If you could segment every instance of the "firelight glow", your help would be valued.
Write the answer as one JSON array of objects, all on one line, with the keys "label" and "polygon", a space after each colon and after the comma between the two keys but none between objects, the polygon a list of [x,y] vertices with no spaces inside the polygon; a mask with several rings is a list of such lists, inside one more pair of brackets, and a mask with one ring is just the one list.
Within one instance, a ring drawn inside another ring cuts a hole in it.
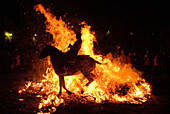
[{"label": "firelight glow", "polygon": [[[96,41],[95,32],[90,31],[91,26],[88,25],[84,22],[82,22],[83,27],[81,28],[82,38],[82,46],[78,54],[81,55],[88,55],[98,61],[99,61],[105,64],[99,65],[97,63],[95,70],[91,72],[95,74],[94,80],[88,87],[84,87],[88,80],[84,78],[82,74],[71,76],[65,77],[66,87],[76,95],[67,95],[66,91],[64,90],[61,98],[58,98],[57,96],[59,89],[59,82],[57,74],[55,74],[54,70],[48,57],[45,61],[51,66],[47,68],[45,75],[42,76],[45,78],[38,83],[28,82],[25,89],[19,91],[20,95],[23,91],[27,91],[30,87],[34,89],[29,93],[38,93],[37,97],[41,97],[41,101],[38,108],[41,109],[50,106],[55,106],[48,110],[51,112],[55,112],[57,107],[62,103],[66,104],[72,100],[75,99],[79,102],[83,103],[90,102],[100,103],[106,101],[114,103],[127,103],[140,104],[147,101],[148,98],[151,94],[151,88],[149,84],[145,82],[145,80],[140,77],[141,73],[135,69],[132,69],[131,65],[127,64],[123,65],[116,59],[112,61],[108,58],[101,55],[95,55],[93,48],[93,42]],[[34,7],[36,11],[42,13],[46,19],[46,31],[52,34],[54,43],[50,45],[52,45],[64,52],[70,43],[73,44],[76,40],[76,36],[74,31],[63,21],[61,17],[57,21],[56,17],[47,10],[46,11],[40,3]],[[83,95],[81,92],[82,88],[84,91]],[[43,97],[44,94],[47,97]]]}]

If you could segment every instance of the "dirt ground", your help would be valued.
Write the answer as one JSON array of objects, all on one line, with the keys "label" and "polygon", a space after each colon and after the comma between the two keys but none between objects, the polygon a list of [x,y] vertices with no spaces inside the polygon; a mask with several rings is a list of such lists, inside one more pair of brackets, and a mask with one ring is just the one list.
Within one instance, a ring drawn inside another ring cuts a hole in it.
[{"label": "dirt ground", "polygon": [[[87,103],[85,104],[73,102],[69,104],[66,105],[60,104],[57,108],[55,113],[63,114],[88,113],[97,113],[101,114],[108,113],[144,113],[157,114],[159,113],[164,114],[168,114],[170,110],[169,105],[170,107],[170,102],[169,98],[170,98],[169,92],[170,88],[169,84],[170,80],[170,76],[163,77],[161,76],[156,76],[146,75],[143,77],[147,80],[146,81],[150,83],[152,87],[152,94],[150,99],[146,102],[142,104],[135,104],[115,103],[103,103],[99,104],[95,103]],[[34,76],[34,79],[29,72],[21,71],[15,71],[17,72],[9,73],[0,73],[1,80],[0,81],[0,113],[5,114],[12,113],[16,114],[20,113],[24,114],[29,113],[37,113],[39,109],[37,109],[40,99],[30,95],[31,94],[26,94],[24,97],[24,101],[20,101],[20,99],[24,96],[19,95],[18,92],[19,89],[24,86],[25,81],[30,80],[36,80]],[[37,79],[39,78],[38,76]]]}]

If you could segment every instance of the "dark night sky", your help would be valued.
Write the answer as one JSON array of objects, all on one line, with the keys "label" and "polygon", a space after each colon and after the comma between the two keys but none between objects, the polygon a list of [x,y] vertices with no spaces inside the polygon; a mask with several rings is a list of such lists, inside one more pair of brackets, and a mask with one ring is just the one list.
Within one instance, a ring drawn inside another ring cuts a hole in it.
[{"label": "dark night sky", "polygon": [[170,17],[169,15],[170,7],[168,6],[168,2],[162,0],[160,1],[156,0],[151,2],[150,0],[144,1],[146,0],[140,0],[131,2],[130,0],[122,0],[124,1],[119,0],[115,0],[111,2],[106,0],[102,1],[96,0],[80,0],[82,1],[76,0],[73,1],[69,0],[65,0],[67,1],[61,0],[50,0],[46,1],[42,0],[30,0],[3,0],[5,1],[3,6],[4,14],[5,15],[15,21],[17,20],[24,19],[23,17],[24,13],[27,13],[28,15],[32,15],[33,6],[36,4],[40,3],[47,8],[48,7],[50,8],[52,12],[56,15],[67,13],[71,15],[77,15],[81,17],[82,19],[86,19],[87,17],[94,20],[95,21],[101,21],[106,24],[112,21],[113,20],[118,20],[133,26],[149,25],[150,26],[163,26],[167,24],[169,24]]},{"label": "dark night sky", "polygon": [[[127,35],[131,31],[139,35],[135,37],[142,37],[138,39],[140,39],[144,37],[150,37],[152,32],[162,27],[170,26],[170,15],[169,13],[170,9],[168,1],[162,0],[157,0],[153,1],[149,0],[138,0],[134,1],[128,0],[112,0],[112,2],[108,0],[101,0],[103,1],[95,0],[5,0],[2,9],[4,15],[12,21],[13,21],[15,25],[27,32],[27,31],[32,32],[40,30],[36,28],[41,27],[45,20],[43,20],[37,14],[33,9],[34,5],[41,3],[45,8],[50,8],[51,12],[57,17],[62,16],[67,13],[67,17],[72,21],[73,20],[79,19],[82,21],[84,20],[95,29],[96,33],[98,31],[106,32],[108,29],[113,33],[115,38],[124,39]],[[148,36],[147,36],[148,32],[150,32]],[[32,30],[29,29],[32,28]]]}]

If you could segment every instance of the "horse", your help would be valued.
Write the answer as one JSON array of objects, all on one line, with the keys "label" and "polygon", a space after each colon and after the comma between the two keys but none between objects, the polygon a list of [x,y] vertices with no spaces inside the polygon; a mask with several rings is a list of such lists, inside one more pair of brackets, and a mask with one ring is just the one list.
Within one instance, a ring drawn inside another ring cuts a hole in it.
[{"label": "horse", "polygon": [[[92,77],[96,76],[92,73],[90,72],[93,71],[95,69],[96,65],[97,62],[97,64],[101,64],[101,63],[95,60],[88,55],[80,55],[76,56],[75,61],[74,63],[67,63],[65,59],[66,57],[65,57],[68,52],[63,53],[63,52],[54,47],[50,45],[46,45],[41,52],[39,58],[42,59],[48,56],[50,56],[50,58],[51,62],[56,74],[59,76],[59,88],[60,86],[59,94],[56,96],[60,97],[62,93],[62,86],[65,89],[68,94],[72,94],[72,92],[68,90],[65,86],[65,83],[64,76],[71,76],[73,75],[82,73],[84,76],[84,77],[88,79],[88,83],[84,86],[88,86],[91,82],[92,83],[94,79]],[[83,94],[83,89],[82,92]]]}]

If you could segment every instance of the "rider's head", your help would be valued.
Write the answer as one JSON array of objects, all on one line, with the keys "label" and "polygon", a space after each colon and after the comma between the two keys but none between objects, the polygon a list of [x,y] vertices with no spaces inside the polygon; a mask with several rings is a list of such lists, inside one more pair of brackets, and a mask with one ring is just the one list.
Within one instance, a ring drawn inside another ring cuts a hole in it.
[{"label": "rider's head", "polygon": [[79,32],[76,33],[76,39],[78,39],[76,40],[81,39],[81,33]]}]

